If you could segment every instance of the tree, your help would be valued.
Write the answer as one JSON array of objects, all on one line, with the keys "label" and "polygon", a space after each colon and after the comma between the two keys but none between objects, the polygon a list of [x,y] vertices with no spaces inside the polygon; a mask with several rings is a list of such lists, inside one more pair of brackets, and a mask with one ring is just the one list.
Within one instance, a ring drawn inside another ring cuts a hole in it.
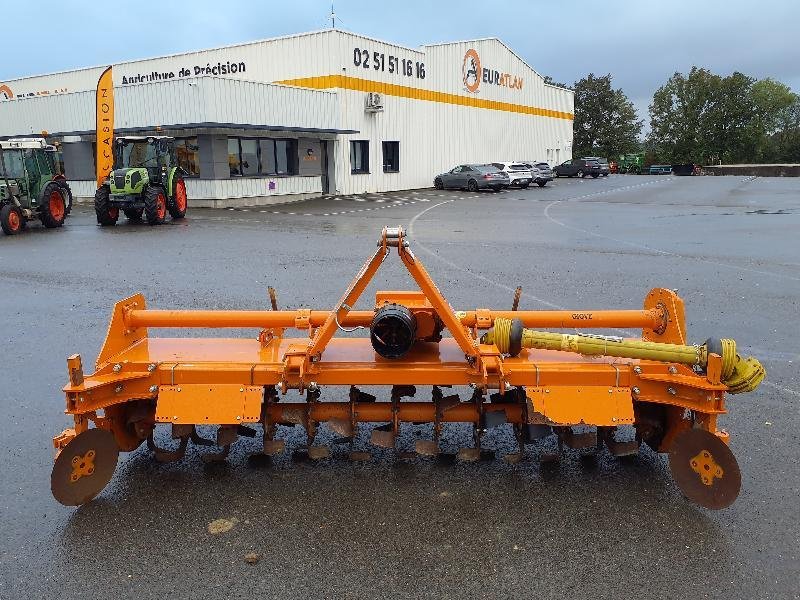
[{"label": "tree", "polygon": [[775,133],[769,137],[765,159],[769,162],[784,163],[800,163],[800,95],[795,94],[795,99],[792,104],[783,111],[781,130]]},{"label": "tree", "polygon": [[800,124],[800,97],[783,83],[767,78],[754,83],[751,91],[757,119],[761,135],[759,141],[759,159],[767,161],[795,161],[800,160],[797,141]]},{"label": "tree", "polygon": [[660,162],[676,163],[699,162],[707,164],[717,158],[710,134],[710,118],[722,79],[707,70],[693,67],[688,76],[676,72],[667,82],[656,91],[649,109],[651,118],[651,132],[647,143],[654,151]]},{"label": "tree", "polygon": [[796,145],[796,137],[792,132],[800,126],[800,99],[785,85],[771,79],[757,80],[737,71],[724,78],[701,68],[693,67],[687,75],[676,73],[655,92],[650,108],[651,128],[648,143],[660,162],[680,163],[695,162],[706,164],[715,163],[760,162],[791,154]]},{"label": "tree", "polygon": [[621,154],[634,151],[639,147],[638,138],[641,132],[643,121],[639,120],[634,106],[621,89],[613,89],[611,75],[597,76],[592,73],[575,83],[575,104],[573,156],[590,156],[617,157]]}]

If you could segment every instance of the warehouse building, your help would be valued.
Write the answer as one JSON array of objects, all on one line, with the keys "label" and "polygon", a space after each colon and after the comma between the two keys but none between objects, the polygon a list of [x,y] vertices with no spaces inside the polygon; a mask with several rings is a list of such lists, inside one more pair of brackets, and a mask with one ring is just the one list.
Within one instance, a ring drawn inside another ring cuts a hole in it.
[{"label": "warehouse building", "polygon": [[[546,84],[539,74],[497,38],[463,41],[411,48],[333,29],[113,65],[116,134],[175,136],[180,164],[187,173],[187,192],[194,206],[229,206],[266,204],[329,194],[352,194],[431,187],[433,175],[461,163],[507,160],[542,160],[554,164],[571,157],[573,108],[573,92]],[[43,134],[61,144],[65,171],[77,197],[90,198],[94,195],[95,88],[103,66],[0,82],[0,138]]]}]

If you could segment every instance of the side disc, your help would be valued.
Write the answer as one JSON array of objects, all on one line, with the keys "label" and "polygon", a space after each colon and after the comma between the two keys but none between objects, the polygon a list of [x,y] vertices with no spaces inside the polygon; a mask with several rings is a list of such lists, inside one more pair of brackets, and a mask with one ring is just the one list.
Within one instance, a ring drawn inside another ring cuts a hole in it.
[{"label": "side disc", "polygon": [[703,507],[711,509],[722,509],[732,504],[738,496],[741,485],[741,474],[735,457],[726,444],[713,434],[701,429],[688,429],[677,435],[673,441],[669,453],[669,463],[672,476],[684,496]]},{"label": "side disc", "polygon": [[74,438],[61,452],[56,459],[51,474],[51,490],[56,500],[67,506],[76,506],[91,501],[109,482],[117,465],[119,450],[113,434],[106,430],[94,428],[83,432]]}]

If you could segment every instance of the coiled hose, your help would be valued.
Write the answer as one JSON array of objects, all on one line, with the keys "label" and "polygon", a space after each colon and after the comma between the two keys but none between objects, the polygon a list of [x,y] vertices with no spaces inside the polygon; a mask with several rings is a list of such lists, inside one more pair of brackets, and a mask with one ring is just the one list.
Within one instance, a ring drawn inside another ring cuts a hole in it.
[{"label": "coiled hose", "polygon": [[734,394],[750,392],[756,389],[765,378],[766,372],[760,362],[753,357],[742,358],[736,351],[736,343],[733,339],[708,340],[702,345],[685,345],[622,339],[616,337],[586,334],[564,334],[538,331],[524,328],[520,319],[496,318],[492,328],[482,336],[481,343],[495,344],[500,352],[516,357],[523,348],[565,351],[594,356],[607,356],[696,365],[703,369],[707,368],[709,353],[719,354],[722,358],[721,381],[729,387],[729,392]]}]

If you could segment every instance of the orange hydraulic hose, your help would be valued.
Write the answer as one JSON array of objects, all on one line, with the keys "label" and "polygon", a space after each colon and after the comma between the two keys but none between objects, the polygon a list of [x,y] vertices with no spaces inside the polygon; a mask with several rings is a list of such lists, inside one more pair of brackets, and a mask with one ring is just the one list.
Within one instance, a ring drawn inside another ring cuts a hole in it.
[{"label": "orange hydraulic hose", "polygon": [[[282,311],[206,310],[141,310],[135,309],[125,312],[125,322],[128,327],[189,328],[292,328],[305,316],[299,311],[286,310]],[[658,309],[620,310],[579,311],[563,310],[541,311],[489,311],[490,321],[485,327],[481,324],[479,328],[489,328],[496,318],[520,319],[525,327],[550,328],[644,328],[657,329],[663,325],[664,314]],[[350,311],[339,323],[344,327],[362,326],[369,327],[374,316],[374,311]],[[308,318],[310,327],[320,327],[329,315],[329,311],[310,311]],[[477,311],[456,312],[464,326],[473,327],[477,322]]]}]

